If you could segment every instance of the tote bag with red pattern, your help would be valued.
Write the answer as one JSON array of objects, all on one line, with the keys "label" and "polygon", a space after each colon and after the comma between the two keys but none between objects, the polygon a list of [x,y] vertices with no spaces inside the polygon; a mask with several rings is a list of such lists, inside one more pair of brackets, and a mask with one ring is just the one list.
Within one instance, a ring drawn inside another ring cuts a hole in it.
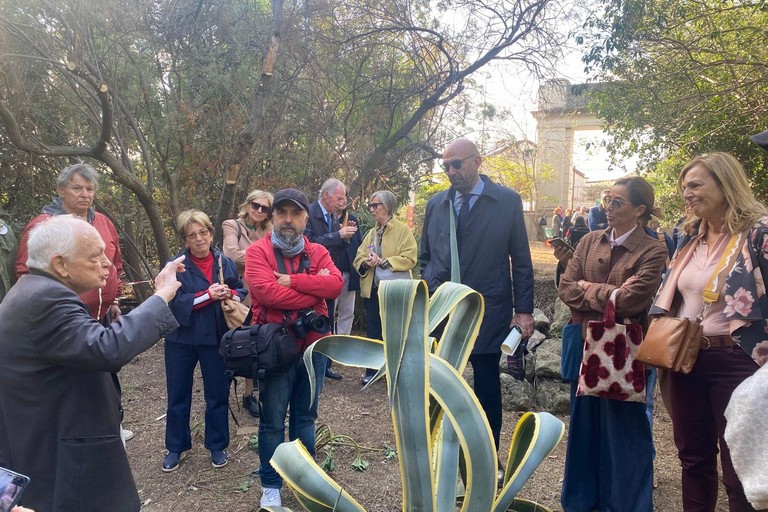
[{"label": "tote bag with red pattern", "polygon": [[642,326],[638,324],[618,324],[615,320],[616,307],[615,298],[618,290],[614,290],[606,306],[603,321],[589,321],[578,382],[577,396],[594,396],[616,400],[640,402],[645,402],[645,366],[634,357],[642,341]]}]

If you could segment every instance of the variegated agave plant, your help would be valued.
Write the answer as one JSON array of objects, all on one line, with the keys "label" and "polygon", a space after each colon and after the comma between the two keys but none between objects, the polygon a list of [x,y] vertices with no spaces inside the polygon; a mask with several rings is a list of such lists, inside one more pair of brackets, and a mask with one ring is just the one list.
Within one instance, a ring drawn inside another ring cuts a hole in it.
[{"label": "variegated agave plant", "polygon": [[[547,511],[541,505],[514,497],[540,463],[562,439],[565,425],[549,413],[526,413],[517,424],[510,448],[503,488],[497,493],[497,457],[490,427],[472,390],[461,376],[479,330],[484,308],[482,296],[464,285],[446,282],[429,300],[425,282],[413,280],[383,281],[379,291],[384,341],[352,336],[330,336],[317,341],[304,355],[305,362],[311,361],[312,351],[320,352],[342,364],[361,367],[380,368],[375,378],[386,377],[403,487],[403,511],[455,511],[459,500],[462,512]],[[364,508],[318,466],[300,442],[281,444],[270,461],[307,511],[366,512]],[[448,317],[440,343],[433,343],[427,335]],[[466,492],[463,497],[457,497],[457,481],[460,474],[464,480]],[[282,507],[269,507],[261,510],[289,511]]]}]

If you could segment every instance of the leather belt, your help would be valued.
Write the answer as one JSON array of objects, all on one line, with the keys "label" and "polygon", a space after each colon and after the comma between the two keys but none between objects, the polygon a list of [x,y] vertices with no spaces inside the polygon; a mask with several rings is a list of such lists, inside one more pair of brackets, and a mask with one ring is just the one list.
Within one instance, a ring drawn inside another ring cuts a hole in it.
[{"label": "leather belt", "polygon": [[700,350],[707,350],[711,348],[727,347],[731,347],[736,345],[736,341],[730,336],[703,336],[701,343]]}]

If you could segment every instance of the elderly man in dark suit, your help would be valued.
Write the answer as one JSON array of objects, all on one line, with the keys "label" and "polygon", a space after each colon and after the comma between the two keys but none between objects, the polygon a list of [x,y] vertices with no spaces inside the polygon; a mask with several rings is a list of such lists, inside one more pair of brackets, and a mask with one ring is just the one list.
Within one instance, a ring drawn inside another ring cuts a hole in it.
[{"label": "elderly man in dark suit", "polygon": [[[475,393],[486,414],[497,448],[502,424],[501,391],[499,369],[502,342],[515,324],[520,327],[524,337],[530,336],[534,331],[533,310],[533,269],[520,196],[517,192],[492,182],[487,176],[479,174],[482,158],[475,144],[464,138],[450,144],[444,151],[442,165],[451,183],[450,188],[433,196],[427,204],[421,241],[421,259],[422,278],[426,280],[431,294],[441,284],[447,281],[461,282],[482,294],[485,301],[485,311],[478,337],[469,360],[473,367]],[[451,259],[450,234],[452,229],[456,229],[458,252],[458,265]],[[450,225],[455,218],[454,228]]]},{"label": "elderly man in dark suit", "polygon": [[[342,182],[331,177],[325,181],[321,187],[317,201],[309,205],[309,217],[305,233],[310,242],[318,243],[327,248],[334,263],[341,272],[344,279],[344,287],[340,296],[335,300],[328,300],[329,318],[333,321],[336,312],[338,314],[338,322],[335,329],[336,334],[349,334],[351,329],[356,290],[360,289],[359,274],[351,267],[362,239],[358,230],[356,217],[346,212],[347,204],[346,188]],[[333,369],[329,359],[326,366],[326,377],[337,380],[343,377]]]},{"label": "elderly man in dark suit", "polygon": [[39,511],[56,512],[100,511],[137,512],[141,505],[120,435],[120,397],[111,374],[178,326],[167,304],[179,286],[174,272],[184,270],[180,258],[167,264],[155,280],[155,294],[129,314],[106,326],[94,319],[78,295],[104,286],[109,276],[111,263],[105,255],[105,244],[96,229],[85,221],[64,214],[42,222],[31,230],[28,242],[28,273],[22,276],[0,305],[0,465],[29,476],[31,481],[23,499],[24,505]]}]

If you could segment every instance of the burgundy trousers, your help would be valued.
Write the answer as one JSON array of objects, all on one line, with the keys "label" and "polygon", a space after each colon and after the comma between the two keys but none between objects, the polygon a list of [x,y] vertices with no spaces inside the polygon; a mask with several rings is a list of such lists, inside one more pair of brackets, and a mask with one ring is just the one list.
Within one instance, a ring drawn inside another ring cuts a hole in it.
[{"label": "burgundy trousers", "polygon": [[730,512],[751,512],[755,510],[746,499],[743,488],[733,467],[724,435],[726,423],[724,413],[733,391],[741,382],[754,373],[759,367],[739,346],[713,348],[700,352],[694,369],[688,374],[669,372],[669,397],[675,442],[682,467],[682,492],[683,508],[685,512],[713,512],[716,508],[718,493],[717,455],[719,445],[724,485],[727,493]]}]

